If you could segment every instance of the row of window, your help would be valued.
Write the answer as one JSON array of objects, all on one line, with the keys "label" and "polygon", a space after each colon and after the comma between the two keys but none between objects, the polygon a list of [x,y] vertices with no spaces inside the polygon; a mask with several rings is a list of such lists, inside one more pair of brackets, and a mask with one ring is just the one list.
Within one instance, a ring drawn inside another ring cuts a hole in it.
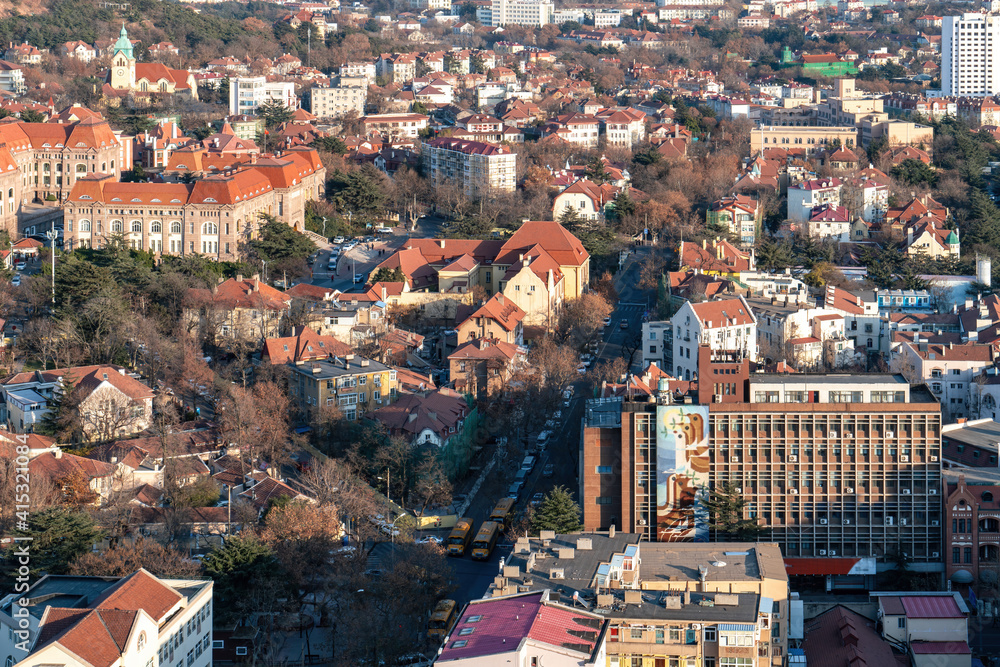
[{"label": "row of window", "polygon": [[[201,235],[218,235],[220,227],[216,222],[206,222],[201,225]],[[125,233],[125,223],[121,220],[111,220],[110,225],[111,233]],[[130,221],[128,228],[130,233],[143,233],[143,224],[140,220]],[[78,221],[78,232],[91,232],[93,226],[90,220],[84,219]],[[150,225],[149,234],[159,234],[163,232],[163,226],[161,221],[152,221]],[[169,234],[182,234],[182,222],[174,221],[169,224]],[[72,232],[74,223],[69,219],[66,223],[66,232]],[[189,233],[194,233],[196,224],[192,221],[189,225]],[[229,223],[225,223],[225,234],[229,235],[231,230]],[[102,223],[98,221],[98,232],[102,231]],[[239,223],[237,223],[237,234],[239,231]]]}]

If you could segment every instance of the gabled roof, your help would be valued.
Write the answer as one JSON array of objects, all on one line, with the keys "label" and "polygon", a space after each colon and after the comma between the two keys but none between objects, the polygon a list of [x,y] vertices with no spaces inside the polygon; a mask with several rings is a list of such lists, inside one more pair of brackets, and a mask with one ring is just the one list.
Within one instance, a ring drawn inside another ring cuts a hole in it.
[{"label": "gabled roof", "polygon": [[281,364],[298,361],[306,361],[350,354],[351,346],[338,340],[332,336],[321,336],[306,325],[291,336],[278,338],[270,338],[265,340],[262,359],[268,360],[273,364]]},{"label": "gabled roof", "polygon": [[460,327],[466,322],[472,319],[482,317],[492,320],[501,326],[505,331],[510,332],[514,331],[524,318],[526,314],[516,303],[504,297],[502,293],[498,292],[470,315],[463,322],[458,325]]},{"label": "gabled roof", "polygon": [[30,472],[35,475],[47,477],[49,480],[58,482],[74,475],[80,475],[88,482],[93,479],[111,477],[115,472],[115,465],[63,452],[46,452],[31,459],[28,465]]},{"label": "gabled roof", "polygon": [[756,324],[756,318],[746,301],[741,296],[736,298],[716,300],[690,304],[702,325],[707,328],[717,328],[733,326],[742,326]]},{"label": "gabled roof", "polygon": [[175,590],[155,577],[143,568],[124,578],[103,593],[94,604],[96,608],[102,610],[143,610],[159,624],[164,621],[168,613],[172,610],[183,600],[183,596]]},{"label": "gabled roof", "polygon": [[496,258],[497,264],[511,264],[518,259],[519,252],[538,246],[550,255],[561,266],[581,266],[589,258],[589,254],[578,239],[556,221],[527,221],[503,244]]},{"label": "gabled roof", "polygon": [[93,667],[110,667],[120,660],[138,613],[134,610],[101,610],[49,608],[44,611],[40,624],[36,649],[54,644]]},{"label": "gabled roof", "polygon": [[205,303],[212,303],[233,308],[246,308],[280,310],[284,310],[288,308],[290,300],[286,295],[256,278],[238,280],[239,276],[227,280],[211,290],[207,289],[190,289],[189,294],[196,302]]},{"label": "gabled roof", "polygon": [[505,363],[512,361],[522,350],[519,346],[494,339],[478,338],[461,345],[447,358],[452,359],[490,359],[499,360]]}]

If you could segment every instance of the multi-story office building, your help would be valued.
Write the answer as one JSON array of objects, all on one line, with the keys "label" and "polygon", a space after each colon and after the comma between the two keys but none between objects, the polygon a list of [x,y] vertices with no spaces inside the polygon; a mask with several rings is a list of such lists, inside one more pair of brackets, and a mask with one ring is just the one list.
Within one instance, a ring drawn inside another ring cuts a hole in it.
[{"label": "multi-story office building", "polygon": [[516,154],[506,147],[482,142],[448,138],[437,138],[424,143],[422,147],[422,157],[425,173],[434,187],[447,183],[461,186],[467,195],[475,197],[494,192],[514,192],[516,185]]},{"label": "multi-story office building", "polygon": [[361,76],[353,77],[341,76],[336,84],[328,87],[314,87],[310,90],[311,102],[311,113],[320,118],[339,118],[354,110],[359,116],[363,115],[368,91],[368,80]]},{"label": "multi-story office building", "polygon": [[762,667],[786,664],[791,611],[788,578],[778,545],[770,543],[726,543],[716,544],[643,542],[640,535],[610,531],[559,535],[544,530],[538,538],[519,538],[486,599],[524,591],[549,589],[550,596],[567,601],[588,600],[596,605],[591,609],[607,619],[607,665],[622,667],[637,665],[685,667]]},{"label": "multi-story office building", "polygon": [[673,344],[674,375],[679,379],[690,380],[699,374],[699,345],[706,344],[715,350],[739,350],[753,361],[757,358],[757,318],[743,296],[734,298],[722,299],[697,303],[685,302],[670,319],[674,327]]},{"label": "multi-story office building", "polygon": [[388,404],[395,400],[397,393],[397,375],[395,370],[377,361],[347,355],[327,360],[296,362],[288,366],[292,372],[289,381],[292,396],[303,410],[311,412],[325,406],[335,406],[340,409],[345,419],[352,421],[369,411]]},{"label": "multi-story office building", "polygon": [[992,13],[964,13],[959,16],[943,17],[941,45],[942,52],[941,73],[942,94],[946,96],[987,96],[1000,93],[1000,67],[996,63],[998,54],[997,49],[1000,38],[1000,15]]},{"label": "multi-story office building", "polygon": [[477,19],[485,25],[500,27],[507,25],[522,25],[539,27],[553,22],[554,10],[554,3],[549,0],[492,0],[489,8],[483,7],[477,14]]},{"label": "multi-story office building", "polygon": [[271,101],[280,103],[290,109],[298,109],[298,97],[295,92],[295,86],[293,82],[270,81],[264,76],[253,77],[230,77],[230,97],[229,102],[230,114],[255,114],[257,107]]},{"label": "multi-story office building", "polygon": [[[748,511],[767,528],[765,538],[779,543],[793,574],[836,575],[874,575],[876,562],[898,547],[913,559],[916,570],[941,570],[941,519],[940,406],[924,385],[911,385],[898,375],[744,375],[744,365],[736,358],[705,361],[699,379],[697,396],[675,397],[663,391],[656,402],[589,401],[582,440],[581,493],[586,530],[619,524],[624,530],[642,532],[649,539],[671,540],[709,537],[702,497],[704,487],[718,488],[730,483],[751,501]],[[864,584],[862,579],[829,580],[830,585]],[[727,381],[735,395],[716,390]]]},{"label": "multi-story office building", "polygon": [[6,666],[31,667],[42,665],[110,665],[116,667],[185,664],[191,667],[212,667],[212,580],[161,580],[142,569],[123,579],[80,576],[45,576],[35,582],[27,592],[13,593],[0,600],[0,655],[6,656]]}]

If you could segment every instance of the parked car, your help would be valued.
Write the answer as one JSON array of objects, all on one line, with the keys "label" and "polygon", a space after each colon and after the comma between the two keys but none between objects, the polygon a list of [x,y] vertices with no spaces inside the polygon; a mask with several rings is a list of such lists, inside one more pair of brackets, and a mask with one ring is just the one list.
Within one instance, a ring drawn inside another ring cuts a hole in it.
[{"label": "parked car", "polygon": [[423,537],[416,541],[417,544],[442,544],[444,541],[444,539],[435,535],[428,535]]},{"label": "parked car", "polygon": [[580,374],[585,374],[587,371],[587,367],[585,364],[581,363],[577,368],[577,372]]},{"label": "parked car", "polygon": [[544,430],[540,432],[536,439],[536,442],[539,447],[544,447],[547,443],[552,432],[548,430]]},{"label": "parked car", "polygon": [[561,410],[556,410],[552,415],[554,420],[561,420],[562,418],[562,414]]},{"label": "parked car", "polygon": [[356,284],[360,284],[364,282],[365,278],[363,274],[355,274],[354,277],[354,283]]},{"label": "parked car", "polygon": [[11,280],[11,284],[16,287],[21,285],[21,275],[19,274],[15,274]]},{"label": "parked car", "polygon": [[604,326],[607,326],[611,324],[612,318],[609,316],[605,316],[607,317],[603,318],[603,322]]},{"label": "parked car", "polygon": [[376,232],[380,234],[391,234],[392,232],[392,228],[384,226],[379,226],[381,227],[376,228]]},{"label": "parked car", "polygon": [[16,262],[15,267],[16,270],[21,271],[26,269],[26,262],[22,260]]},{"label": "parked car", "polygon": [[542,474],[544,478],[549,478],[553,477],[554,473],[554,463],[549,463],[544,466]]},{"label": "parked car", "polygon": [[625,330],[629,328],[629,324],[627,320],[623,318],[620,322],[620,329]]},{"label": "parked car", "polygon": [[521,469],[530,472],[534,468],[536,461],[536,457],[528,455],[524,458],[522,462]]},{"label": "parked car", "polygon": [[532,497],[530,504],[532,507],[536,507],[541,504],[544,499],[544,494],[541,492],[536,492]]},{"label": "parked car", "polygon": [[333,238],[333,243],[339,245],[339,244],[343,244],[345,241],[345,237],[341,236],[337,236]]},{"label": "parked car", "polygon": [[516,501],[519,497],[522,484],[521,482],[513,482],[509,487],[507,497],[515,500]]}]

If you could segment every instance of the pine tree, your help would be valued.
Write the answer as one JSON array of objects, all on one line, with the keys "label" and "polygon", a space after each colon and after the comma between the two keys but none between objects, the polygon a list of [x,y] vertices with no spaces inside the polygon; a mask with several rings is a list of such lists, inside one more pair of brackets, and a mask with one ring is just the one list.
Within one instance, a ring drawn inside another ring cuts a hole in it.
[{"label": "pine tree", "polygon": [[61,574],[67,572],[71,561],[77,557],[92,550],[94,544],[102,539],[102,533],[92,517],[86,512],[60,507],[54,507],[32,514],[29,519],[26,534],[32,537],[31,549],[32,553],[31,569],[34,576],[44,573],[51,574]]},{"label": "pine tree", "polygon": [[746,509],[749,504],[749,500],[745,498],[733,483],[728,483],[720,488],[711,489],[705,504],[710,516],[710,528],[717,533],[717,539],[739,541],[756,541],[766,529],[758,523],[756,519],[747,517]]},{"label": "pine tree", "polygon": [[532,530],[536,532],[543,530],[552,530],[559,534],[567,534],[580,531],[583,527],[580,518],[581,511],[569,490],[561,486],[557,486],[550,491],[534,513],[532,524]]}]

